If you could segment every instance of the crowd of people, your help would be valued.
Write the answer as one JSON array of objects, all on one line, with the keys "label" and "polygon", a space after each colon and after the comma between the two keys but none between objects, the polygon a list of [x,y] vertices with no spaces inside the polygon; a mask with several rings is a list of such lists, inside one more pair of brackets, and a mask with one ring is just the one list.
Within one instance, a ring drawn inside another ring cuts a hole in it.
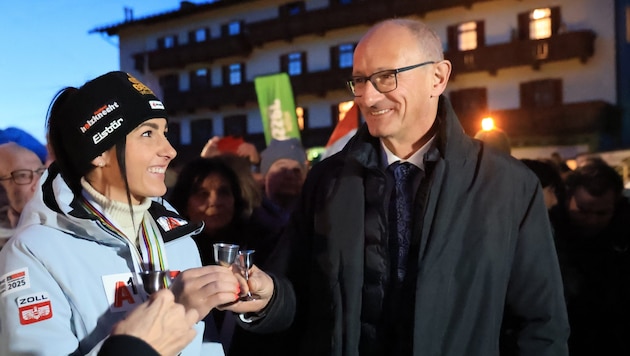
[{"label": "crowd of people", "polygon": [[[623,194],[623,180],[617,171],[601,159],[588,159],[571,171],[559,160],[515,159],[506,148],[466,136],[444,92],[450,77],[451,63],[444,59],[441,41],[432,29],[416,20],[392,19],[373,25],[355,47],[352,78],[346,83],[366,121],[343,150],[311,167],[299,139],[272,140],[262,152],[240,139],[212,137],[197,157],[181,166],[172,185],[165,182],[169,165],[177,154],[166,138],[168,115],[164,105],[149,88],[128,73],[114,71],[57,93],[48,109],[46,146],[18,128],[0,131],[0,355],[34,354],[163,355],[442,355],[630,355],[630,204]],[[231,243],[256,253],[247,281],[238,265],[226,268],[215,261],[214,243]],[[159,292],[145,291],[142,274],[166,271]],[[238,299],[249,290],[260,297],[252,302]]]}]

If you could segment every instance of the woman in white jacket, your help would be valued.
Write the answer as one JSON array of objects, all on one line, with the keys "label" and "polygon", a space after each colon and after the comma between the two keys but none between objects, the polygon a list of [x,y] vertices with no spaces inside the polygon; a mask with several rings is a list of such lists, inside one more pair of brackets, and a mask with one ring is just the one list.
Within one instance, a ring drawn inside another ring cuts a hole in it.
[{"label": "woman in white jacket", "polygon": [[[199,232],[201,227],[186,222],[164,201],[158,198],[166,192],[165,171],[176,153],[166,138],[167,114],[162,103],[149,88],[127,73],[111,72],[88,82],[80,88],[66,87],[55,97],[48,114],[49,139],[56,160],[41,180],[41,188],[26,208],[15,236],[0,252],[0,355],[72,355],[96,354],[115,323],[148,298],[140,274],[145,271],[171,271],[171,288],[177,302],[197,312],[200,320],[218,305],[235,301],[239,292],[239,281],[229,269],[217,266],[201,267],[198,251],[190,235]],[[202,344],[203,322],[198,322],[196,339],[184,349],[182,355],[224,354],[219,344]]]}]

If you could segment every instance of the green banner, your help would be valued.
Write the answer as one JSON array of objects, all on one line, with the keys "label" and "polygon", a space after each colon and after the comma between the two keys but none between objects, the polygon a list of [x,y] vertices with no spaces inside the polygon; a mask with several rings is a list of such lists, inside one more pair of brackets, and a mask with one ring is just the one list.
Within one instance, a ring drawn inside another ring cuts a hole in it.
[{"label": "green banner", "polygon": [[265,137],[268,146],[272,139],[281,140],[286,140],[290,138],[296,138],[300,141],[300,136],[293,94],[289,76],[285,73],[280,73],[272,75],[264,76],[255,78],[255,87],[263,124]]}]

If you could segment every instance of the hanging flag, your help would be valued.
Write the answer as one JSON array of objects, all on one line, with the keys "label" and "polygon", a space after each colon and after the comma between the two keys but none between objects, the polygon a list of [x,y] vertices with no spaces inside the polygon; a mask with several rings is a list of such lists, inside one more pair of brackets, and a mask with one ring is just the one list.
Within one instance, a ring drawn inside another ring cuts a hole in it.
[{"label": "hanging flag", "polygon": [[293,94],[289,76],[285,73],[280,73],[272,75],[263,76],[255,78],[255,87],[262,119],[266,143],[268,146],[272,139],[283,141],[292,138],[296,138],[300,141],[300,136]]},{"label": "hanging flag", "polygon": [[341,150],[350,139],[356,132],[358,128],[359,116],[357,105],[353,104],[348,111],[340,114],[339,120],[326,145],[326,152],[323,154],[321,159],[328,157]]}]

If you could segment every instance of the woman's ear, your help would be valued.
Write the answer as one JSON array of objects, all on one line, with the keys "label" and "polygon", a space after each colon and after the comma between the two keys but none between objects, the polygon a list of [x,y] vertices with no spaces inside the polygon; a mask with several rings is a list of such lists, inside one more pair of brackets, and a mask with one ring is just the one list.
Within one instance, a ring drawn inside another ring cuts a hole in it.
[{"label": "woman's ear", "polygon": [[93,159],[91,162],[93,166],[102,168],[108,165],[109,165],[111,156],[110,151],[110,150],[104,152],[100,155]]}]

